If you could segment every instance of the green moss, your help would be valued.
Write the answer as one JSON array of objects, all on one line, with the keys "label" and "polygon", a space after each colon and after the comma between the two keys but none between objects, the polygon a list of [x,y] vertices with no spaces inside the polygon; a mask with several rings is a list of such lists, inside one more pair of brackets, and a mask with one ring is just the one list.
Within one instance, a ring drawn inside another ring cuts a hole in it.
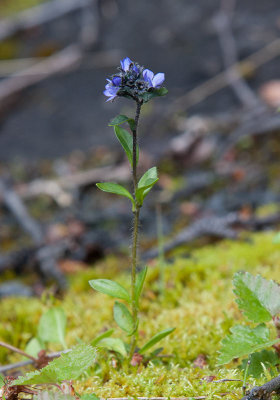
[{"label": "green moss", "polygon": [[4,17],[12,15],[16,13],[24,10],[31,7],[38,5],[38,4],[43,2],[45,0],[2,0],[0,3],[0,13],[1,17]]},{"label": "green moss", "polygon": [[[250,235],[246,241],[225,241],[194,250],[189,258],[176,258],[173,264],[166,268],[166,289],[164,298],[159,297],[158,277],[159,273],[157,266],[150,266],[141,304],[141,319],[139,345],[143,344],[158,331],[170,327],[176,327],[175,333],[163,340],[164,353],[171,357],[160,359],[156,365],[150,364],[136,368],[113,368],[110,362],[106,363],[102,353],[99,358],[99,369],[84,377],[75,385],[78,392],[95,393],[103,397],[137,396],[193,396],[206,395],[210,398],[220,397],[221,393],[228,392],[234,398],[241,395],[241,382],[211,383],[202,378],[214,374],[217,379],[232,378],[242,378],[241,373],[234,368],[234,363],[227,368],[219,369],[215,364],[221,340],[236,321],[243,319],[235,303],[232,291],[232,278],[235,271],[246,270],[255,273],[261,273],[264,277],[280,281],[280,246],[273,243],[274,232]],[[121,332],[116,326],[112,318],[113,299],[93,291],[88,284],[88,280],[103,277],[116,279],[129,289],[128,261],[111,256],[96,267],[81,272],[70,279],[71,291],[61,300],[52,300],[55,304],[59,304],[65,309],[68,319],[68,327],[66,341],[70,347],[79,339],[89,342],[99,333],[108,328],[116,327],[115,337],[121,336]],[[41,301],[37,299],[4,299],[0,306],[1,316],[0,339],[22,348],[35,333],[40,314],[50,305],[50,301]],[[193,362],[199,354],[204,354],[207,361],[206,369],[193,368]],[[12,355],[6,350],[1,350],[0,363],[18,360],[19,355]],[[50,350],[57,350],[53,345]]]}]

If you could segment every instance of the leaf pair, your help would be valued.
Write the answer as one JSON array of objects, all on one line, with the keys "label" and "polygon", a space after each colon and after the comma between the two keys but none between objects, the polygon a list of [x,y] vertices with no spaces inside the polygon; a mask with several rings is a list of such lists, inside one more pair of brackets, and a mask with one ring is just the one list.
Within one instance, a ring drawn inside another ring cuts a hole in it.
[{"label": "leaf pair", "polygon": [[[123,356],[124,357],[128,356],[127,355],[127,351],[124,343],[121,339],[108,337],[103,337],[96,345],[99,347],[101,347],[117,352]],[[138,352],[140,354],[144,354],[160,341],[164,338],[172,333],[175,329],[176,328],[169,328],[157,333],[157,334],[152,337]],[[104,335],[108,332],[108,333],[112,331],[107,331]]]},{"label": "leaf pair", "polygon": [[[147,195],[154,185],[158,180],[157,171],[156,167],[153,167],[147,171],[141,178],[138,183],[135,196],[136,196],[136,200],[138,205],[142,206],[144,200]],[[128,198],[131,200],[133,207],[133,211],[135,208],[135,202],[131,193],[125,188],[121,185],[111,182],[106,182],[102,183],[97,183],[96,185],[100,190],[111,193],[123,196]]]},{"label": "leaf pair", "polygon": [[[121,299],[131,303],[131,298],[127,290],[123,286],[118,283],[111,280],[105,279],[97,279],[89,281],[90,286],[97,291],[115,298]],[[122,329],[129,334],[132,334],[134,330],[133,321],[132,315],[124,304],[119,302],[115,302],[114,309],[114,318],[117,323],[120,327]]]},{"label": "leaf pair", "polygon": [[[131,297],[127,290],[123,286],[116,282],[108,279],[97,279],[89,281],[90,286],[94,289],[102,293],[118,299],[124,300],[131,305]],[[129,310],[124,304],[119,302],[115,302],[114,307],[114,318],[119,327],[123,330],[129,335],[133,334],[135,329],[133,318]],[[137,275],[135,289],[135,299],[138,306],[140,296],[142,291],[147,272],[147,266]]]}]

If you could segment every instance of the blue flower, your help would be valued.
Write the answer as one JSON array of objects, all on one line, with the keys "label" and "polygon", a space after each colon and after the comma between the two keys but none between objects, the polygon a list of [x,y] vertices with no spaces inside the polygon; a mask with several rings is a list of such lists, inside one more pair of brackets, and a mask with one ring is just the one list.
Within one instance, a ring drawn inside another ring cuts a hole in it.
[{"label": "blue flower", "polygon": [[151,88],[160,88],[165,79],[165,74],[163,73],[157,73],[155,76],[154,74],[151,70],[147,69],[146,68],[143,72],[143,76],[144,80],[148,83],[150,89]]},{"label": "blue flower", "polygon": [[121,77],[117,76],[113,76],[111,80],[107,79],[107,83],[108,82],[105,87],[105,91],[103,92],[105,96],[109,97],[108,101],[106,102],[114,100],[120,88],[121,80],[122,82]]},{"label": "blue flower", "polygon": [[129,57],[128,57],[124,58],[124,59],[120,61],[122,70],[126,72],[129,71],[131,63],[132,65],[133,63]]},{"label": "blue flower", "polygon": [[148,102],[153,96],[161,95],[158,89],[160,89],[165,79],[165,73],[160,73],[154,74],[151,70],[145,69],[137,63],[132,61],[128,56],[120,61],[119,73],[115,74],[109,79],[107,79],[107,83],[105,87],[104,95],[108,97],[108,101],[112,101],[117,97],[127,97],[139,102]]}]

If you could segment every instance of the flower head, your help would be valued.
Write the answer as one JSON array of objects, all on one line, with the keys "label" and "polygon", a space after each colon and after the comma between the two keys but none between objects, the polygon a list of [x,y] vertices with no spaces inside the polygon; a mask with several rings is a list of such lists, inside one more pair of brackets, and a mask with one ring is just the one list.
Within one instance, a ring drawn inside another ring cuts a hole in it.
[{"label": "flower head", "polygon": [[159,91],[165,79],[164,73],[157,73],[155,76],[152,71],[141,66],[137,63],[132,61],[129,57],[127,57],[120,61],[121,66],[118,73],[113,75],[111,79],[107,79],[107,83],[105,87],[104,95],[108,97],[108,101],[113,101],[118,96],[129,97],[137,101],[147,101],[155,95],[159,95],[166,94]]}]

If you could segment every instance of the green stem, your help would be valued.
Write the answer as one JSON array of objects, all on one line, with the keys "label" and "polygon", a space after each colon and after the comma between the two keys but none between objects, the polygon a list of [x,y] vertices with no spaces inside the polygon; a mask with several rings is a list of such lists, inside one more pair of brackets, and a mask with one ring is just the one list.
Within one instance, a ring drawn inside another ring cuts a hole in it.
[{"label": "green stem", "polygon": [[157,221],[157,226],[158,246],[158,251],[159,257],[158,255],[159,269],[159,284],[160,294],[163,298],[164,294],[165,288],[165,261],[164,257],[163,240],[162,218],[162,213],[161,204],[157,203],[156,207]]},{"label": "green stem", "polygon": [[137,102],[137,105],[135,119],[135,125],[132,131],[133,137],[133,161],[132,166],[133,188],[133,194],[135,202],[135,210],[133,211],[134,215],[133,228],[132,255],[131,280],[131,288],[132,310],[132,314],[134,326],[134,332],[131,339],[131,345],[130,349],[129,358],[131,359],[134,353],[136,347],[138,334],[138,308],[136,298],[136,278],[137,256],[138,237],[139,223],[139,218],[140,210],[141,206],[137,203],[136,199],[137,179],[137,129],[141,110],[142,102]]}]

